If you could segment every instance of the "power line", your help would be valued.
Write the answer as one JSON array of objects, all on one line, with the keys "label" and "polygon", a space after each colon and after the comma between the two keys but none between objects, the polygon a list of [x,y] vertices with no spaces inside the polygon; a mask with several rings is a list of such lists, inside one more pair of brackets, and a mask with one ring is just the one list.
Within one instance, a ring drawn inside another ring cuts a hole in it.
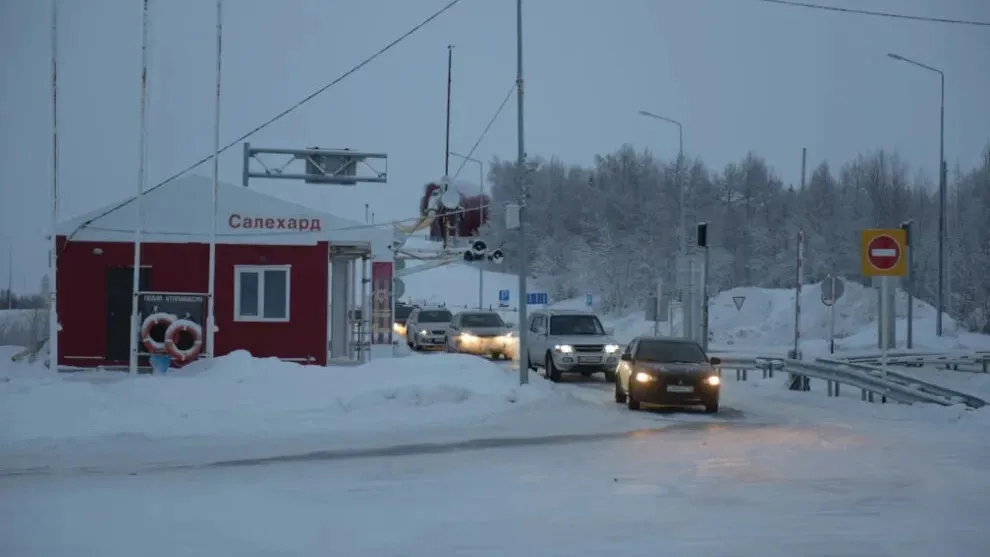
[{"label": "power line", "polygon": [[[221,148],[217,154],[225,152],[243,141],[281,119],[360,70],[408,38],[458,4],[462,0],[451,0],[449,3],[419,23],[397,38],[339,76],[335,79],[258,126]],[[213,158],[214,153],[205,156],[190,166],[148,189],[144,193],[155,190],[171,182]],[[79,225],[66,239],[66,245],[78,231],[98,219],[128,204],[133,198],[129,198],[111,207],[105,211]]]},{"label": "power line", "polygon": [[469,158],[472,157],[475,151],[498,118],[510,99],[513,92],[516,91],[517,85],[513,83],[500,105],[466,156],[462,158],[461,164],[455,173],[454,178],[456,179],[467,163]]},{"label": "power line", "polygon": [[990,22],[979,21],[909,15],[889,12],[875,11],[851,8],[846,8],[787,0],[753,0],[756,1],[773,4],[836,12],[857,15],[865,15],[879,17],[944,24],[963,25],[983,27],[990,27]]}]

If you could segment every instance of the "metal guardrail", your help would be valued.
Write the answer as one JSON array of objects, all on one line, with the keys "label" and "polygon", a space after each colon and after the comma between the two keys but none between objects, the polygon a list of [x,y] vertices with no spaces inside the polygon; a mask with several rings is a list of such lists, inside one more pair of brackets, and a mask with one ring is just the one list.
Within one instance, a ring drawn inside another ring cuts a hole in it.
[{"label": "metal guardrail", "polygon": [[[946,369],[958,370],[960,366],[977,367],[984,373],[990,373],[990,352],[983,352],[976,351],[972,352],[912,353],[888,353],[887,358],[888,365],[897,365],[911,367],[919,367],[927,365],[945,366]],[[872,354],[844,358],[844,361],[867,364],[879,364],[882,359],[881,355]]]},{"label": "metal guardrail", "polygon": [[928,382],[890,370],[885,371],[879,367],[864,363],[822,358],[818,358],[816,362],[853,369],[878,378],[886,377],[886,380],[906,388],[912,389],[945,399],[950,404],[964,404],[971,408],[981,408],[987,405],[986,401],[978,397]]},{"label": "metal guardrail", "polygon": [[[888,372],[886,378],[873,366],[837,360],[827,361],[814,361],[787,359],[773,356],[759,357],[736,357],[728,356],[722,357],[721,369],[736,371],[736,381],[747,381],[750,369],[760,369],[763,378],[772,378],[776,372],[784,372],[803,377],[820,380],[826,383],[828,396],[840,396],[840,385],[847,385],[861,390],[861,400],[872,402],[878,396],[883,403],[889,400],[906,404],[927,403],[948,406],[963,404],[977,409],[987,404],[981,399],[899,374]],[[809,380],[803,390],[811,389]]]}]

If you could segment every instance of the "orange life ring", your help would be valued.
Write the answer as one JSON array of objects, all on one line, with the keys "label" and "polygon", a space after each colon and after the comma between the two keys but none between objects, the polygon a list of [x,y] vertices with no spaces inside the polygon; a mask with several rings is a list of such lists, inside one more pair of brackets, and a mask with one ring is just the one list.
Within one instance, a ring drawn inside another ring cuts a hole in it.
[{"label": "orange life ring", "polygon": [[[165,343],[168,354],[175,360],[181,362],[186,362],[194,359],[198,356],[202,349],[203,340],[202,328],[194,322],[186,319],[180,319],[173,322],[168,328],[165,335]],[[177,345],[179,334],[185,332],[192,336],[193,340],[192,346],[181,350]]]},{"label": "orange life ring", "polygon": [[167,337],[167,333],[161,342],[151,337],[151,332],[154,327],[160,325],[164,325],[169,328],[175,320],[175,316],[164,312],[150,314],[143,322],[140,331],[140,337],[143,344],[149,353],[154,354],[164,354],[167,350],[166,342]]}]

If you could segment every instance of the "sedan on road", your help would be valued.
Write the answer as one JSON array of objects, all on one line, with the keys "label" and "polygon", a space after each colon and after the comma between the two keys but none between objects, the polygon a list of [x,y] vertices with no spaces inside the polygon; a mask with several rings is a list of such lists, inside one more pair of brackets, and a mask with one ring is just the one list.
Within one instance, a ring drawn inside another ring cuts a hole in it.
[{"label": "sedan on road", "polygon": [[514,351],[517,340],[499,314],[493,311],[474,310],[460,312],[454,315],[447,329],[446,336],[446,351],[455,353],[459,352],[495,358],[509,358]]},{"label": "sedan on road", "polygon": [[721,360],[716,357],[708,357],[700,345],[692,340],[661,337],[638,337],[629,343],[621,356],[615,379],[614,394],[616,403],[626,403],[629,409],[638,410],[641,404],[680,406],[703,405],[707,413],[718,412],[721,380],[719,367]]}]

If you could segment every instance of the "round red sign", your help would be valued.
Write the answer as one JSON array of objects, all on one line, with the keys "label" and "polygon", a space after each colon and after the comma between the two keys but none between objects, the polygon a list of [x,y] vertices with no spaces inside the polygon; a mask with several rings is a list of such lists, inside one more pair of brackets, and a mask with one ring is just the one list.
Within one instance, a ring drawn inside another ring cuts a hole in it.
[{"label": "round red sign", "polygon": [[885,235],[880,235],[871,240],[867,247],[867,257],[871,265],[880,270],[890,270],[898,264],[901,256],[901,249],[897,241],[892,237]]}]

